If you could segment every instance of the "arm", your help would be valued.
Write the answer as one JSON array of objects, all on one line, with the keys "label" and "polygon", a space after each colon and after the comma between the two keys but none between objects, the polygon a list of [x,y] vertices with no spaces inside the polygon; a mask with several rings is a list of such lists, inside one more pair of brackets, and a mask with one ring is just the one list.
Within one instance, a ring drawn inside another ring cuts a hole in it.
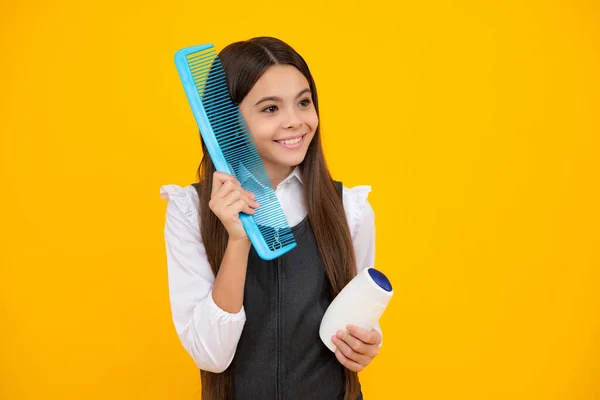
[{"label": "arm", "polygon": [[[235,270],[231,267],[242,258],[242,249],[229,246],[222,266],[224,273],[222,277],[220,273],[216,283],[208,262],[196,220],[190,219],[191,212],[198,213],[189,195],[182,188],[174,189],[170,191],[164,232],[166,245],[170,298],[173,319],[176,331],[183,346],[200,369],[213,372],[222,372],[228,367],[233,358],[246,318],[239,295],[232,303],[221,300],[229,294],[223,284],[237,272],[237,278],[241,279],[242,271],[245,280],[245,265]],[[247,251],[244,259],[247,263]]]},{"label": "arm", "polygon": [[[357,266],[357,274],[367,268],[375,267],[375,220],[374,212],[367,199],[371,187],[365,186],[358,186],[351,189],[344,188],[344,204],[355,251],[355,255]],[[378,322],[374,329],[378,331],[381,337],[381,342],[378,347],[381,347],[383,341],[382,332]]]},{"label": "arm", "polygon": [[[344,205],[346,212],[354,247],[357,265],[357,272],[359,273],[366,268],[374,267],[375,241],[374,213],[367,199],[370,187],[356,187],[350,190],[344,189]],[[361,372],[377,355],[382,343],[381,330],[378,323],[371,332],[350,324],[346,327],[347,331],[341,329],[331,339],[337,348],[335,355],[339,362],[351,371]]]},{"label": "arm", "polygon": [[214,302],[222,309],[231,313],[239,313],[243,305],[243,298],[247,268],[248,256],[251,244],[247,237],[246,239],[229,240],[213,289],[212,294]]}]

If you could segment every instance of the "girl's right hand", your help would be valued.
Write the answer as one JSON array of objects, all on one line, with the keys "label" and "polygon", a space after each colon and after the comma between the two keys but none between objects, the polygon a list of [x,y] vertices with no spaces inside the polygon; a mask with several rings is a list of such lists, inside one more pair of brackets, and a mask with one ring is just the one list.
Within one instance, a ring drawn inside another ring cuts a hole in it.
[{"label": "girl's right hand", "polygon": [[216,171],[213,175],[211,198],[209,202],[209,207],[220,220],[226,229],[229,235],[229,240],[237,240],[246,239],[247,235],[239,217],[240,211],[252,215],[255,209],[259,207],[259,203],[254,201],[255,195],[243,189],[238,181],[231,175]]}]

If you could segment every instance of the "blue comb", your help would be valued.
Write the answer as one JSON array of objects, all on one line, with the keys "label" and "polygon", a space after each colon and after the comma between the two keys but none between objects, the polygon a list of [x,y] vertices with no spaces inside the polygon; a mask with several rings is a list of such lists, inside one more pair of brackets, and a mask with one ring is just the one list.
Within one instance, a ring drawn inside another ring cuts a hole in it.
[{"label": "blue comb", "polygon": [[246,232],[259,257],[265,260],[271,260],[284,254],[296,246],[295,240],[286,218],[268,178],[261,159],[238,106],[232,102],[226,81],[225,72],[212,43],[180,49],[175,56],[175,63],[191,108],[212,161],[217,171],[227,173],[235,177],[245,190],[255,194],[260,206],[252,216],[241,212],[239,216]]}]

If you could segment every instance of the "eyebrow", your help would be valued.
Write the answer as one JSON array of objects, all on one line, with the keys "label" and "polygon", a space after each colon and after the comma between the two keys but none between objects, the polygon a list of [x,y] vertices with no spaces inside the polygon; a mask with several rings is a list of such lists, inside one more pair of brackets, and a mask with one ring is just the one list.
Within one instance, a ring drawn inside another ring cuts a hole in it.
[{"label": "eyebrow", "polygon": [[[281,102],[282,100],[281,98],[274,96],[267,96],[269,97],[264,97],[259,100],[255,105],[256,106],[263,102],[270,101]],[[311,92],[309,88],[306,88],[298,93],[296,96],[297,99],[299,97],[306,93],[311,93]]]}]

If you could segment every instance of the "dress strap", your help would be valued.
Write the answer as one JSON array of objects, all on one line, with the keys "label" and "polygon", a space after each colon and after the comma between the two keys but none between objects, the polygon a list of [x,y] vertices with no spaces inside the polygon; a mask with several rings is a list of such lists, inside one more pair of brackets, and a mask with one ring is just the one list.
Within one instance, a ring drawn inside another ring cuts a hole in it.
[{"label": "dress strap", "polygon": [[336,181],[334,179],[334,183],[336,186],[337,190],[340,197],[341,198],[343,198],[343,186],[342,182]]}]

